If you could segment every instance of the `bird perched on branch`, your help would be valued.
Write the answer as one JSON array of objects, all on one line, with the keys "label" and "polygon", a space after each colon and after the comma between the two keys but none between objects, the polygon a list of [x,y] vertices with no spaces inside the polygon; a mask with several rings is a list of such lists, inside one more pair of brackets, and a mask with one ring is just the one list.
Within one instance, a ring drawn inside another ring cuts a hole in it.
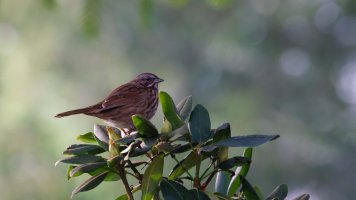
[{"label": "bird perched on branch", "polygon": [[164,80],[151,73],[142,73],[132,80],[120,86],[111,92],[108,97],[96,104],[83,108],[73,110],[57,114],[58,115],[54,116],[58,118],[78,114],[83,114],[96,117],[101,119],[111,126],[122,129],[126,128],[130,131],[135,129],[132,122],[131,116],[137,114],[149,119],[153,117],[158,107],[158,84]]}]

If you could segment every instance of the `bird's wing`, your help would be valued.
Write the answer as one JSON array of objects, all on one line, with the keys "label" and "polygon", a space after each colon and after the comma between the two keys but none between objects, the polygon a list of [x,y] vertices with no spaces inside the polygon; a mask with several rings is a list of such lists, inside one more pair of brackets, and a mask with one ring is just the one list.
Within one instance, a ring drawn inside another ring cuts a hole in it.
[{"label": "bird's wing", "polygon": [[115,89],[107,98],[102,101],[102,111],[118,107],[129,106],[141,98],[143,98],[141,96],[142,92],[140,92],[141,89],[136,86],[136,85],[128,83],[121,86]]}]

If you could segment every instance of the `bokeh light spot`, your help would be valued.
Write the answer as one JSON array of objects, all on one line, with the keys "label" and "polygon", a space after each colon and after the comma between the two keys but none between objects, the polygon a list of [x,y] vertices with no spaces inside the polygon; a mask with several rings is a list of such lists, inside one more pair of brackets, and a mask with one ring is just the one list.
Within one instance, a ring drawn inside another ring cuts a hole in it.
[{"label": "bokeh light spot", "polygon": [[355,104],[356,102],[356,59],[353,59],[347,63],[341,68],[337,84],[337,93],[341,100],[342,100],[346,103],[351,104]]},{"label": "bokeh light spot", "polygon": [[356,44],[356,17],[342,17],[342,18],[338,20],[334,28],[334,34],[337,40],[342,44],[346,46],[351,46]]},{"label": "bokeh light spot", "polygon": [[310,67],[310,59],[308,54],[302,50],[293,48],[294,49],[288,49],[283,52],[280,58],[280,65],[284,73],[291,76],[296,77],[302,76]]},{"label": "bokeh light spot", "polygon": [[328,28],[336,21],[341,11],[340,7],[336,4],[332,2],[328,3],[326,3],[319,7],[315,14],[314,21],[315,26],[317,27],[319,31],[323,32],[327,32]]}]

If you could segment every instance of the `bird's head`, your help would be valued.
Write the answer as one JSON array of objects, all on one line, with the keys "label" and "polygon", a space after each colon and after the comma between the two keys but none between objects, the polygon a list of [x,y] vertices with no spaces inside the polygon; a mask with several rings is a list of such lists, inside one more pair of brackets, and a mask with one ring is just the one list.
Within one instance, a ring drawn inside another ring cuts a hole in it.
[{"label": "bird's head", "polygon": [[140,86],[147,87],[151,87],[158,86],[158,84],[164,80],[160,78],[154,74],[150,73],[143,73],[139,75],[134,79]]}]

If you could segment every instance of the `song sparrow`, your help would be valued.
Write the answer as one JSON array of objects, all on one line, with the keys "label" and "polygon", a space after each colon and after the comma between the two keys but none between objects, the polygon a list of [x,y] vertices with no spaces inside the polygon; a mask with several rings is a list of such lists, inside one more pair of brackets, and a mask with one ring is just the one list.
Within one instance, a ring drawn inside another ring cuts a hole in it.
[{"label": "song sparrow", "polygon": [[132,115],[139,114],[149,120],[156,112],[158,105],[158,84],[164,80],[151,73],[142,73],[126,84],[120,86],[111,92],[111,93],[107,98],[94,105],[83,108],[73,110],[57,114],[55,117],[62,117],[77,114],[83,114],[96,117],[101,119],[111,126],[119,128],[128,128],[131,132],[134,128],[131,118]]}]

